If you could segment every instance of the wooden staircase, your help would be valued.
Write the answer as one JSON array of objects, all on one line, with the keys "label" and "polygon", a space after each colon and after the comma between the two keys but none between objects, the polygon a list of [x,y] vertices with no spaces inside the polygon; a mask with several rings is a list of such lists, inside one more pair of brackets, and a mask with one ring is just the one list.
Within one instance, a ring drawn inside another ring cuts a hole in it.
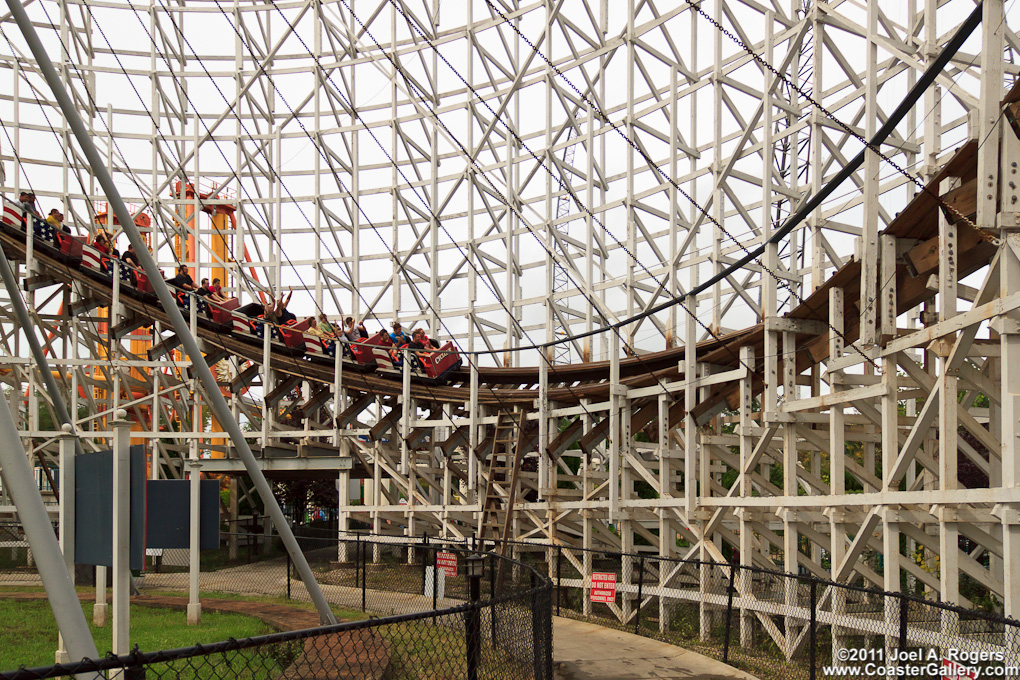
[{"label": "wooden staircase", "polygon": [[526,413],[522,410],[515,412],[500,412],[493,438],[491,450],[488,459],[488,478],[478,530],[476,536],[483,547],[489,541],[494,551],[501,555],[506,555],[506,542],[511,536],[513,513],[519,486],[519,476],[524,447],[522,443]]}]

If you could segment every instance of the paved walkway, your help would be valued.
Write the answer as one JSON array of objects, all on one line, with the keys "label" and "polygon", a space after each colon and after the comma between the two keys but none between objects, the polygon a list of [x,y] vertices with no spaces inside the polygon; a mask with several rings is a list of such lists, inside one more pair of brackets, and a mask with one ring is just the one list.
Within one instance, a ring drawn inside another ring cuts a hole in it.
[{"label": "paved walkway", "polygon": [[667,643],[625,632],[567,618],[554,617],[553,633],[555,680],[757,680],[753,676],[733,668],[721,662]]}]

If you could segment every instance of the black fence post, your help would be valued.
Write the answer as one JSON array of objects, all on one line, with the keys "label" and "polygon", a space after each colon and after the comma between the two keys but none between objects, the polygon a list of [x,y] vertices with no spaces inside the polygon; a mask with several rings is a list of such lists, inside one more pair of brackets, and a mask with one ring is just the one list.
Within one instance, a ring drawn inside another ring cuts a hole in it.
[{"label": "black fence post", "polygon": [[[421,593],[424,595],[427,591],[427,570],[428,562],[427,558],[428,552],[428,540],[427,535],[423,531],[420,560],[421,558],[421,576],[422,582]],[[435,575],[433,572],[433,590],[435,590]],[[435,601],[433,604],[433,609],[435,609]]]},{"label": "black fence post", "polygon": [[909,599],[900,595],[900,610],[899,633],[899,646],[901,654],[901,658],[905,658],[907,647],[908,611]]},{"label": "black fence post", "polygon": [[536,591],[536,574],[532,570],[531,575],[532,596],[531,601],[533,653],[534,680],[545,680],[545,662],[544,657],[546,648],[545,641],[545,624],[540,609],[540,593]]},{"label": "black fence post", "polygon": [[739,567],[735,564],[731,564],[727,591],[726,625],[724,631],[724,645],[723,662],[728,664],[731,635],[733,603],[734,585],[736,572]]},{"label": "black fence post", "polygon": [[473,554],[466,558],[465,571],[469,581],[469,599],[472,607],[466,612],[466,626],[467,676],[468,680],[477,680],[481,656],[481,650],[480,609],[479,605],[481,588],[482,569],[484,564],[484,556]]},{"label": "black fence post", "polygon": [[810,663],[809,676],[809,680],[815,680],[817,672],[817,581],[813,578],[810,582],[810,636],[809,665]]},{"label": "black fence post", "polygon": [[433,561],[432,559],[432,602],[433,610],[437,610],[438,588],[439,579],[438,574],[438,550],[433,547],[432,552]]},{"label": "black fence post", "polygon": [[639,557],[638,578],[638,585],[637,598],[635,606],[635,626],[634,630],[635,634],[639,634],[641,604],[643,599],[644,558],[643,554]]},{"label": "black fence post", "polygon": [[543,620],[546,626],[545,645],[545,653],[544,657],[545,665],[545,676],[546,680],[554,680],[553,659],[553,632],[552,609],[552,593],[550,588],[546,597],[543,598],[544,607],[542,609]]},{"label": "black fence post", "polygon": [[291,558],[290,553],[288,550],[286,554],[287,556],[286,566],[287,570],[287,599],[290,600],[292,595],[291,590]]},{"label": "black fence post", "polygon": [[123,676],[127,680],[146,680],[146,666],[138,662],[137,658],[140,653],[137,643],[130,653],[128,662],[125,666]]},{"label": "black fence post", "polygon": [[[494,600],[496,587],[496,566],[495,555],[489,554],[489,561],[490,565],[489,572],[490,601]],[[490,635],[491,643],[494,649],[496,648],[496,618],[496,604],[490,604],[490,621],[491,625]]]},{"label": "black fence post", "polygon": [[556,615],[560,617],[561,601],[561,568],[562,546],[558,544],[557,548],[556,571]]},{"label": "black fence post", "polygon": [[356,533],[356,540],[354,565],[355,577],[355,587],[360,586],[360,570],[361,548],[361,537],[360,533]]},{"label": "black fence post", "polygon": [[362,611],[366,612],[366,591],[367,569],[367,555],[368,543],[366,540],[362,545],[362,562],[361,566],[362,568],[361,579],[362,601]]}]

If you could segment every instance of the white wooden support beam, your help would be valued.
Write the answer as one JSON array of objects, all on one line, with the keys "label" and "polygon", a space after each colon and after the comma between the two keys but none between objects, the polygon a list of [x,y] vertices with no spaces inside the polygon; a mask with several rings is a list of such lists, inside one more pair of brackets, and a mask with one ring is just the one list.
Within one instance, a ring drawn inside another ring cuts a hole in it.
[{"label": "white wooden support beam", "polygon": [[[844,412],[842,404],[837,402],[832,404],[829,410],[830,491],[834,496],[845,492],[845,451]],[[844,347],[843,335],[844,325],[843,315],[844,305],[843,289],[834,287],[829,292],[830,324],[834,330],[829,337],[829,356],[831,361],[842,357]],[[834,395],[842,389],[843,371],[830,369],[827,373],[827,380]]]},{"label": "white wooden support beam", "polygon": [[613,331],[610,342],[610,392],[609,433],[608,437],[609,451],[609,462],[608,473],[610,482],[609,487],[609,522],[616,522],[619,517],[621,449],[621,416],[620,412],[621,400],[618,388],[622,387],[620,383],[620,335]]},{"label": "white wooden support beam", "polygon": [[130,568],[130,433],[131,421],[127,420],[127,413],[121,410],[116,413],[113,423],[114,434],[113,441],[113,529],[112,537],[113,553],[113,610],[112,653],[120,655],[130,652],[130,623],[129,606],[131,573]]},{"label": "white wooden support beam", "polygon": [[[669,452],[671,444],[671,430],[669,419],[670,395],[660,394],[657,399],[658,409],[658,432],[657,451],[659,462],[659,493],[662,498],[671,498],[673,494],[672,469],[672,458]],[[675,531],[669,518],[668,510],[660,508],[656,510],[658,517],[658,555],[662,558],[672,558],[676,546]],[[669,598],[660,595],[658,602],[659,633],[665,633],[669,627],[670,605]],[[659,567],[659,589],[667,587],[666,570]],[[675,71],[673,77],[675,84]]]},{"label": "white wooden support beam", "polygon": [[551,463],[550,458],[542,453],[546,451],[550,438],[549,407],[549,358],[539,358],[539,396],[535,405],[538,413],[539,427],[538,452],[540,452],[538,462],[538,497],[540,501],[544,499],[544,491],[550,487],[549,478]]},{"label": "white wooden support beam", "polygon": [[[755,424],[753,418],[753,384],[752,375],[749,371],[740,382],[740,407],[739,415],[740,455],[738,484],[740,497],[750,497],[753,491],[750,476],[751,459],[754,452],[754,438],[751,431]],[[739,518],[739,549],[740,555],[739,564],[744,567],[753,566],[754,552],[753,530],[746,513],[740,513]],[[740,638],[742,647],[752,643],[753,617],[746,607],[740,609]],[[747,346],[741,348],[741,362],[751,367],[755,367],[754,347]],[[747,593],[751,591],[752,571],[740,571],[742,587]]]},{"label": "white wooden support beam", "polygon": [[468,411],[469,431],[467,456],[468,460],[468,479],[467,486],[469,503],[473,502],[477,487],[479,468],[476,450],[479,443],[478,439],[479,431],[479,377],[478,368],[475,362],[470,361],[470,377]]},{"label": "white wooden support beam", "polygon": [[[860,289],[861,317],[860,339],[865,346],[875,345],[878,341],[879,275],[879,211],[880,193],[879,188],[880,158],[874,150],[867,150],[863,168],[864,193],[863,198],[864,219],[861,243],[861,285]],[[879,9],[876,3],[868,3],[866,17],[868,37],[864,55],[865,71],[864,95],[865,99],[865,138],[872,139],[876,131],[879,118],[878,89],[878,46],[877,42]]]},{"label": "white wooden support beam", "polygon": [[[960,567],[959,558],[959,532],[955,508],[939,507],[933,510],[939,520],[939,547],[940,601],[952,604],[959,604],[959,571]],[[941,627],[943,635],[954,636],[959,636],[959,615],[955,612],[944,610],[941,614]]]},{"label": "white wooden support beam", "polygon": [[[75,478],[75,436],[69,423],[62,426],[62,434],[58,435],[59,447],[60,484],[59,489],[59,545],[72,586],[75,582],[75,553],[74,549],[75,539]],[[55,663],[67,663],[70,659],[62,634],[58,634],[58,645],[55,655]]]},{"label": "white wooden support beam", "polygon": [[[798,495],[798,470],[799,458],[797,424],[791,420],[783,425],[783,478],[784,496],[794,496]],[[796,401],[798,395],[796,362],[795,335],[791,332],[783,332],[783,374],[784,396],[787,402]],[[797,528],[797,521],[788,515],[783,518],[783,536],[784,570],[788,573],[797,573],[798,569],[799,538]],[[792,617],[786,617],[785,653],[789,654],[793,646],[801,626],[799,621]],[[785,593],[784,599],[787,606],[792,607],[797,604],[797,584],[795,579],[786,579],[784,583]]]},{"label": "white wooden support beam", "polygon": [[[1003,128],[997,107],[1001,93],[1003,64],[994,50],[1001,52],[1004,29],[1004,3],[1000,0],[985,0],[982,29],[981,134],[982,143],[978,160],[978,224],[985,227],[996,208],[997,189],[1001,199],[997,225],[1001,230],[1003,244],[999,251],[1001,295],[1006,296],[1020,290],[1020,170],[1020,142],[1013,130]],[[998,326],[1000,338],[999,382],[1001,386],[1000,430],[1001,450],[1001,486],[1007,488],[1020,485],[1020,314],[1014,311],[1004,315]],[[1020,518],[1017,505],[997,508],[1002,522],[1003,598],[1005,615],[1020,619],[1020,572],[1010,566],[1020,563]],[[1008,652],[1012,661],[1020,660],[1020,642],[1014,640]],[[995,158],[1000,149],[997,140],[1001,140],[1001,156]]]},{"label": "white wooden support beam", "polygon": [[880,240],[881,255],[880,262],[880,278],[878,282],[879,300],[879,333],[883,341],[894,336],[897,331],[897,279],[896,275],[897,253],[897,238],[892,235],[881,235]]},{"label": "white wooden support beam", "polygon": [[[689,380],[685,393],[685,403],[686,411],[684,433],[685,455],[684,481],[685,487],[685,507],[688,517],[692,516],[697,504],[697,464],[699,453],[697,426],[692,411],[693,405],[697,403],[697,389]],[[685,330],[685,373],[689,377],[697,374],[697,327],[696,323],[697,301],[689,295],[683,303],[686,311]]]}]

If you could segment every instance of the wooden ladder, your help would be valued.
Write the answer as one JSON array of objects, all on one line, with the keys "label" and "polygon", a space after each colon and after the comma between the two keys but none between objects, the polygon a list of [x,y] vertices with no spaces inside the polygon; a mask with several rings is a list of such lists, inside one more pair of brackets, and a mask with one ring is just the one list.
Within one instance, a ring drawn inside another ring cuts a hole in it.
[{"label": "wooden ladder", "polygon": [[510,537],[515,504],[519,483],[519,474],[523,457],[522,444],[526,415],[523,410],[516,414],[509,412],[500,412],[493,438],[492,447],[488,459],[488,478],[477,535],[477,539],[484,546],[486,541],[492,542],[497,553],[502,556],[506,554],[506,542]]}]

